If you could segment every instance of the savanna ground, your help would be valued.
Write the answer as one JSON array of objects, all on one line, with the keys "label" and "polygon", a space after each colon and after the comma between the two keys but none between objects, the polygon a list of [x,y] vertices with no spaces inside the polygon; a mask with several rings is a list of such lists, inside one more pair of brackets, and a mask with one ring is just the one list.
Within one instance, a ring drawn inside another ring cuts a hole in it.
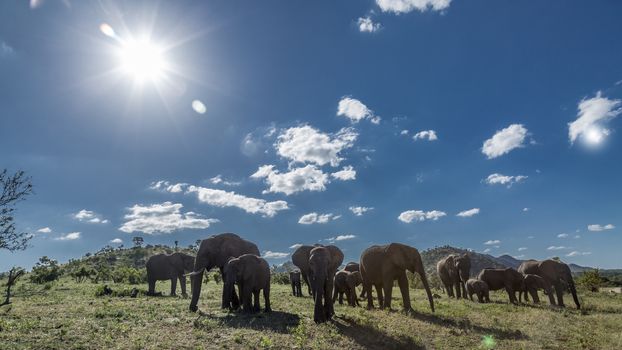
[{"label": "savanna ground", "polygon": [[[422,290],[414,290],[414,314],[406,314],[400,311],[369,310],[336,305],[336,316],[333,322],[317,325],[313,321],[313,304],[310,297],[293,298],[289,286],[273,284],[272,289],[272,314],[246,315],[220,310],[220,294],[222,286],[212,281],[204,285],[199,304],[201,313],[188,312],[189,299],[178,297],[131,297],[95,296],[98,285],[87,282],[77,283],[65,277],[51,285],[35,285],[23,280],[16,286],[12,305],[0,307],[0,349],[90,349],[107,348],[130,349],[279,348],[322,349],[390,349],[394,348],[415,349],[622,349],[622,295],[582,292],[583,310],[550,308],[547,304],[517,306],[508,304],[506,293],[492,293],[492,304],[480,304],[462,300],[448,300],[444,295],[435,300],[436,312],[432,314]],[[401,309],[401,297],[398,288],[394,288],[393,308]],[[113,290],[129,290],[134,286],[111,283]],[[169,283],[159,281],[157,290],[167,292]],[[146,285],[139,285],[139,289],[146,290]]]}]

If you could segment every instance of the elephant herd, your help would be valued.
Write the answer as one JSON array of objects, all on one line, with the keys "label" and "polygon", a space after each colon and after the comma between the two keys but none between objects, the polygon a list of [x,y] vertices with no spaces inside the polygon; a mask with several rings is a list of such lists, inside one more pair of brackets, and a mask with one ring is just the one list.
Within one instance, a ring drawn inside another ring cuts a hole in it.
[{"label": "elephant herd", "polygon": [[[393,243],[386,245],[375,245],[363,250],[359,262],[349,262],[340,271],[344,258],[343,252],[334,245],[305,245],[298,247],[292,255],[292,262],[299,269],[289,273],[293,296],[302,297],[302,280],[306,284],[308,293],[314,299],[314,321],[320,323],[331,319],[334,314],[334,303],[338,300],[342,305],[344,295],[349,306],[359,306],[359,298],[366,298],[369,310],[375,306],[371,287],[375,289],[379,307],[390,309],[393,287],[396,281],[401,293],[404,310],[412,311],[406,270],[419,275],[432,311],[434,311],[434,301],[421,257],[417,249],[400,243]],[[258,312],[260,308],[260,292],[263,292],[265,312],[270,312],[270,269],[268,263],[260,256],[258,246],[232,233],[224,233],[209,237],[201,242],[196,257],[181,253],[155,255],[149,258],[146,264],[149,287],[148,295],[154,295],[156,280],[171,280],[171,295],[175,295],[177,279],[181,283],[182,296],[186,296],[186,275],[191,277],[192,293],[189,309],[196,313],[201,290],[203,273],[217,266],[223,277],[222,308],[237,309],[241,306],[243,312]],[[437,272],[448,297],[469,298],[473,301],[474,293],[480,302],[489,302],[489,291],[505,289],[511,302],[516,303],[516,292],[527,301],[529,293],[535,302],[539,302],[537,290],[542,289],[553,305],[564,306],[563,292],[569,290],[574,299],[576,306],[580,308],[573,279],[568,266],[555,260],[526,261],[517,269],[483,269],[476,278],[470,278],[471,262],[468,254],[458,255],[452,254],[437,262]],[[362,292],[358,297],[355,288],[362,284]],[[553,292],[558,296],[556,302]],[[234,290],[237,283],[238,293]]]}]

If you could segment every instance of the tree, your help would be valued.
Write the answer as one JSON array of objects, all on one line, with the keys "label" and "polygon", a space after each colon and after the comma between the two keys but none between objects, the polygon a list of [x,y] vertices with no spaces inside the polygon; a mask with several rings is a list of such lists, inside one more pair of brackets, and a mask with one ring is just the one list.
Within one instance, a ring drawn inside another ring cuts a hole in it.
[{"label": "tree", "polygon": [[24,270],[18,267],[13,267],[10,271],[8,276],[8,280],[6,285],[7,287],[6,292],[6,296],[5,300],[0,306],[10,304],[10,292],[11,288],[16,282],[18,278],[22,276],[25,272]]},{"label": "tree", "polygon": [[74,278],[76,282],[80,283],[86,279],[86,278],[90,278],[91,276],[95,275],[95,271],[88,269],[84,266],[81,266],[80,268],[71,272],[70,275]]},{"label": "tree", "polygon": [[133,241],[135,247],[141,247],[144,242],[144,239],[142,237],[138,236],[134,237],[133,237],[132,241]]},{"label": "tree", "polygon": [[46,256],[44,256],[39,259],[39,261],[33,268],[30,276],[30,280],[34,283],[42,284],[48,282],[54,281],[60,277],[61,273],[60,267],[57,261]]},{"label": "tree", "polygon": [[179,242],[180,241],[176,240],[174,242],[176,252],[178,250],[178,246]]},{"label": "tree", "polygon": [[577,284],[583,286],[592,291],[598,291],[598,287],[599,287],[606,281],[601,277],[599,269],[591,270],[586,271],[577,278]]},{"label": "tree", "polygon": [[6,249],[10,251],[24,250],[27,246],[27,244],[31,237],[31,235],[25,232],[16,232],[14,220],[15,205],[26,197],[32,193],[32,189],[31,178],[25,175],[25,172],[19,171],[10,176],[5,168],[0,173],[0,249]]}]

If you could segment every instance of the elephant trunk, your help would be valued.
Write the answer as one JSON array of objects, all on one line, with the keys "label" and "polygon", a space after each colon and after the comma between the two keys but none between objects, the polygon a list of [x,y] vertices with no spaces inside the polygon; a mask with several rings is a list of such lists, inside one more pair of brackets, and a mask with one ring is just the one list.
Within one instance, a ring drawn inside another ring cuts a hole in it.
[{"label": "elephant trunk", "polygon": [[576,305],[577,309],[580,309],[580,305],[577,294],[574,282],[571,278],[569,281],[569,288],[571,293],[573,297],[573,299]]},{"label": "elephant trunk", "polygon": [[429,285],[426,275],[424,267],[420,257],[419,257],[418,261],[416,264],[415,269],[419,274],[421,278],[422,282],[423,285],[427,295],[432,312],[434,312],[435,311],[434,306],[434,302],[432,294]]},{"label": "elephant trunk", "polygon": [[235,279],[230,277],[227,277],[225,281],[223,289],[223,301],[224,305],[226,305],[230,308],[232,308],[232,303],[231,297],[234,292],[235,284]]},{"label": "elephant trunk", "polygon": [[201,291],[203,273],[206,267],[206,265],[202,263],[197,259],[195,263],[195,268],[193,272],[189,274],[191,277],[192,295],[191,302],[189,308],[190,311],[195,312],[199,309],[197,306]]}]

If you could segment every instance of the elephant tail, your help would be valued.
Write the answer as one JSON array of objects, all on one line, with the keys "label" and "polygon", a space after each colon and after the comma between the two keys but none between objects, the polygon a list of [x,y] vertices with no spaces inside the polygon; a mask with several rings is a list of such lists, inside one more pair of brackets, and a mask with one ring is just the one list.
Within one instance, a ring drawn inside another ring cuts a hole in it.
[{"label": "elephant tail", "polygon": [[421,258],[419,255],[418,259],[416,269],[421,278],[422,282],[423,285],[427,295],[431,310],[432,310],[433,313],[435,311],[433,298],[429,285]]}]

